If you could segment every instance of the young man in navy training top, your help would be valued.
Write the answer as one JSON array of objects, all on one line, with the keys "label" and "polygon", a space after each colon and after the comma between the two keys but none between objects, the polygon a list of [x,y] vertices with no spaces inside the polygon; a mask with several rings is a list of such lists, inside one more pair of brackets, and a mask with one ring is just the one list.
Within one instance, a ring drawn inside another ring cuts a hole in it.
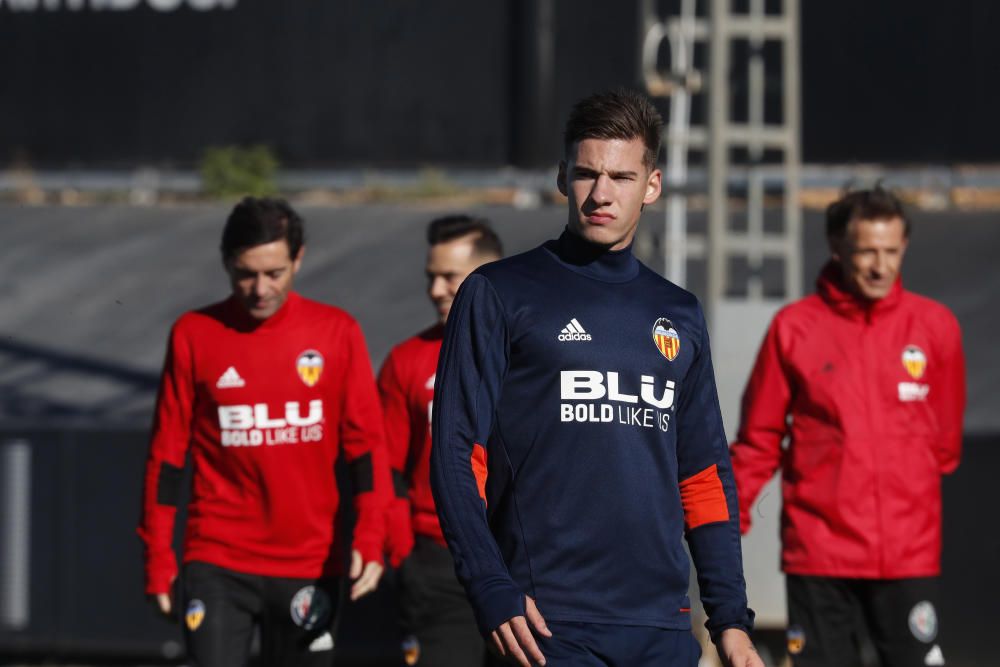
[{"label": "young man in navy training top", "polygon": [[749,638],[754,613],[747,607],[741,557],[738,508],[702,311],[695,297],[641,265],[630,250],[643,206],[658,199],[662,172],[655,166],[663,120],[648,100],[638,93],[622,90],[584,98],[573,107],[565,131],[565,159],[559,164],[558,187],[568,198],[568,225],[560,237],[528,252],[483,266],[467,278],[451,308],[438,367],[433,421],[432,486],[443,529],[481,630],[501,652],[522,665],[646,665],[695,667],[700,651],[691,633],[686,539],[697,570],[708,627],[725,663],[738,667],[764,667]]},{"label": "young man in navy training top", "polygon": [[435,374],[444,331],[451,305],[462,282],[479,265],[502,258],[502,244],[487,220],[463,215],[450,215],[432,220],[427,229],[428,252],[426,266],[427,292],[438,316],[434,325],[395,346],[384,362],[378,380],[385,418],[385,433],[395,492],[387,520],[387,544],[392,565],[400,568],[397,585],[405,664],[438,667],[472,667],[483,664],[486,653],[471,607],[454,572],[454,563],[445,543],[430,487],[430,416],[434,395]]}]

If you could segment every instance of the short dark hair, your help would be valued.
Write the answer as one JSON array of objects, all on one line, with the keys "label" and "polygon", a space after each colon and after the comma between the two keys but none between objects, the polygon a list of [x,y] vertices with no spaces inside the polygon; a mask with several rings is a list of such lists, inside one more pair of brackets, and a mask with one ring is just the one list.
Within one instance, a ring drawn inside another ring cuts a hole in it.
[{"label": "short dark hair", "polygon": [[287,241],[291,259],[296,258],[305,241],[303,220],[284,199],[263,197],[258,198],[247,196],[234,207],[225,224],[220,248],[224,262],[228,262],[244,249],[281,240]]},{"label": "short dark hair", "polygon": [[872,189],[846,190],[839,199],[830,204],[826,210],[826,234],[828,238],[839,239],[844,237],[849,223],[853,220],[885,220],[899,217],[903,221],[905,237],[909,237],[911,224],[905,213],[902,202],[891,190],[883,188],[881,184],[876,184]]},{"label": "short dark hair", "polygon": [[480,256],[490,256],[503,257],[503,249],[502,244],[498,236],[487,219],[465,215],[450,215],[437,218],[430,222],[427,229],[427,243],[432,246],[468,236],[476,235],[473,241],[474,252]]},{"label": "short dark hair", "polygon": [[574,144],[588,138],[609,140],[616,139],[627,140],[642,139],[646,149],[643,160],[647,167],[652,169],[656,164],[660,146],[663,123],[661,115],[645,95],[627,88],[620,88],[615,90],[594,94],[579,101],[574,105],[567,120],[564,132],[565,157],[569,157]]}]

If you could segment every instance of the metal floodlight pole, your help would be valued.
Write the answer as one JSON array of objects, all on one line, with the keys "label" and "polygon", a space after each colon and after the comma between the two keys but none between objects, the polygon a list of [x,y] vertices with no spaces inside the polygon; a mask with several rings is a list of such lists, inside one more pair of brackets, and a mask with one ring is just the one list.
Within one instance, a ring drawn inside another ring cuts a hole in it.
[{"label": "metal floodlight pole", "polygon": [[725,238],[728,226],[728,150],[729,90],[728,82],[729,64],[729,0],[711,0],[710,19],[709,85],[708,142],[709,188],[707,301],[710,314],[726,294],[726,265]]},{"label": "metal floodlight pole", "polygon": [[763,0],[750,0],[750,14],[751,34],[748,39],[750,50],[748,68],[748,120],[750,139],[747,143],[749,163],[747,171],[747,233],[748,243],[746,251],[750,274],[747,287],[747,296],[752,300],[761,300],[764,294],[762,270],[764,255],[761,247],[764,231],[764,185],[761,167],[765,151],[758,135],[764,130],[765,84],[765,67],[763,54],[764,40],[761,33],[765,10]]},{"label": "metal floodlight pole", "polygon": [[690,71],[693,67],[694,53],[696,6],[695,0],[682,0],[680,21],[670,37],[673,73],[685,81],[671,97],[667,149],[667,185],[668,191],[666,211],[664,252],[667,278],[678,285],[685,285],[687,277],[687,198],[685,190],[687,185],[689,148],[691,93],[688,88]]},{"label": "metal floodlight pole", "polygon": [[785,290],[788,297],[798,296],[801,292],[803,280],[802,253],[802,216],[800,204],[801,134],[800,66],[799,41],[799,0],[784,0],[784,17],[788,27],[783,54],[783,122],[789,128],[790,138],[784,154],[784,169],[786,177],[784,188],[784,210],[785,222],[784,233],[789,247],[786,255],[785,274]]},{"label": "metal floodlight pole", "polygon": [[513,79],[512,91],[514,115],[512,131],[512,163],[528,167],[547,164],[551,158],[552,132],[554,115],[555,43],[555,0],[517,0],[511,4],[516,75]]}]

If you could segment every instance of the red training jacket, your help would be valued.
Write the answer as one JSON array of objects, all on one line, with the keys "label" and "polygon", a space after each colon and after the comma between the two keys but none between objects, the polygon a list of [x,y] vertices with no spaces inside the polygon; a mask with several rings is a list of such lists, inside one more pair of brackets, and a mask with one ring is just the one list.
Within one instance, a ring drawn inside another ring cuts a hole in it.
[{"label": "red training jacket", "polygon": [[[430,488],[431,411],[437,362],[443,339],[443,326],[435,326],[397,345],[387,357],[379,373],[378,382],[385,419],[385,429],[390,465],[397,482],[397,496],[390,514],[389,541],[396,546],[389,549],[396,564],[409,552],[413,538],[412,533],[428,536],[444,546],[445,542]],[[412,528],[407,520],[412,515]]]},{"label": "red training jacket", "polygon": [[[933,576],[940,574],[941,528],[941,475],[952,472],[959,464],[965,396],[965,369],[958,321],[944,305],[904,290],[899,279],[886,298],[867,305],[841,289],[839,267],[830,263],[817,279],[818,292],[786,307],[776,315],[766,335],[743,398],[741,428],[731,451],[740,502],[742,530],[750,530],[751,506],[763,485],[781,468],[783,507],[781,528],[783,570],[790,574],[858,578],[899,578]],[[786,434],[790,439],[786,450],[781,446]]]},{"label": "red training jacket", "polygon": [[262,323],[255,323],[234,298],[182,316],[173,326],[160,387],[148,460],[142,521],[138,531],[145,544],[147,593],[165,593],[178,570],[171,544],[182,469],[190,446],[193,463],[192,497],[188,510],[183,560],[206,562],[240,572],[267,576],[308,578],[342,573],[343,566],[334,546],[334,527],[339,498],[333,465],[343,450],[355,481],[357,521],[353,543],[366,561],[380,561],[384,538],[384,516],[390,483],[383,437],[381,413],[367,350],[359,326],[346,312],[291,294],[280,310]]}]

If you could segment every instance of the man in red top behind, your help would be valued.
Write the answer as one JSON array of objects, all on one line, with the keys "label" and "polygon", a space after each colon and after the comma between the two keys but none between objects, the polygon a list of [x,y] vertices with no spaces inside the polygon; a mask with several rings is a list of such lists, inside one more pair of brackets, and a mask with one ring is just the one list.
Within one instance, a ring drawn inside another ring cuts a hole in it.
[{"label": "man in red top behind", "polygon": [[342,453],[351,473],[357,519],[348,571],[353,581],[351,600],[374,589],[381,575],[385,509],[391,494],[380,407],[367,351],[359,326],[346,312],[301,297],[291,290],[304,254],[303,221],[285,201],[247,197],[234,208],[225,225],[220,249],[233,291],[227,300],[182,315],[172,329],[159,393],[146,472],[143,517],[138,531],[145,544],[146,590],[168,616],[177,605],[172,586],[178,572],[172,538],[185,458],[191,451],[193,480],[184,544],[181,595],[189,655],[201,667],[245,665],[254,626],[260,625],[264,665],[329,665],[332,659],[332,622],[338,602],[338,579],[344,568],[337,545],[346,541],[334,532],[339,498],[333,466]]},{"label": "man in red top behind", "polygon": [[902,289],[900,271],[911,227],[897,198],[879,186],[872,190],[850,192],[827,208],[827,234],[832,256],[818,279],[817,293],[788,306],[776,315],[764,340],[743,398],[742,424],[731,450],[745,533],[750,527],[752,501],[778,468],[783,472],[782,565],[787,575],[789,646],[796,667],[844,667],[858,664],[856,624],[865,622],[885,667],[946,664],[937,640],[936,583],[940,570],[941,534],[941,475],[953,472],[959,463],[965,398],[964,362],[958,321],[944,305]]},{"label": "man in red top behind", "polygon": [[436,368],[450,306],[463,280],[481,264],[503,257],[501,242],[487,221],[460,215],[440,218],[429,223],[427,238],[430,246],[427,261],[428,294],[440,319],[434,326],[397,345],[386,358],[377,380],[385,414],[385,427],[396,497],[390,508],[388,542],[391,562],[395,567],[401,565],[399,580],[399,603],[404,636],[403,652],[406,663],[446,667],[468,667],[483,663],[484,644],[464,591],[454,572],[454,566],[439,524],[430,485],[431,409]]}]

